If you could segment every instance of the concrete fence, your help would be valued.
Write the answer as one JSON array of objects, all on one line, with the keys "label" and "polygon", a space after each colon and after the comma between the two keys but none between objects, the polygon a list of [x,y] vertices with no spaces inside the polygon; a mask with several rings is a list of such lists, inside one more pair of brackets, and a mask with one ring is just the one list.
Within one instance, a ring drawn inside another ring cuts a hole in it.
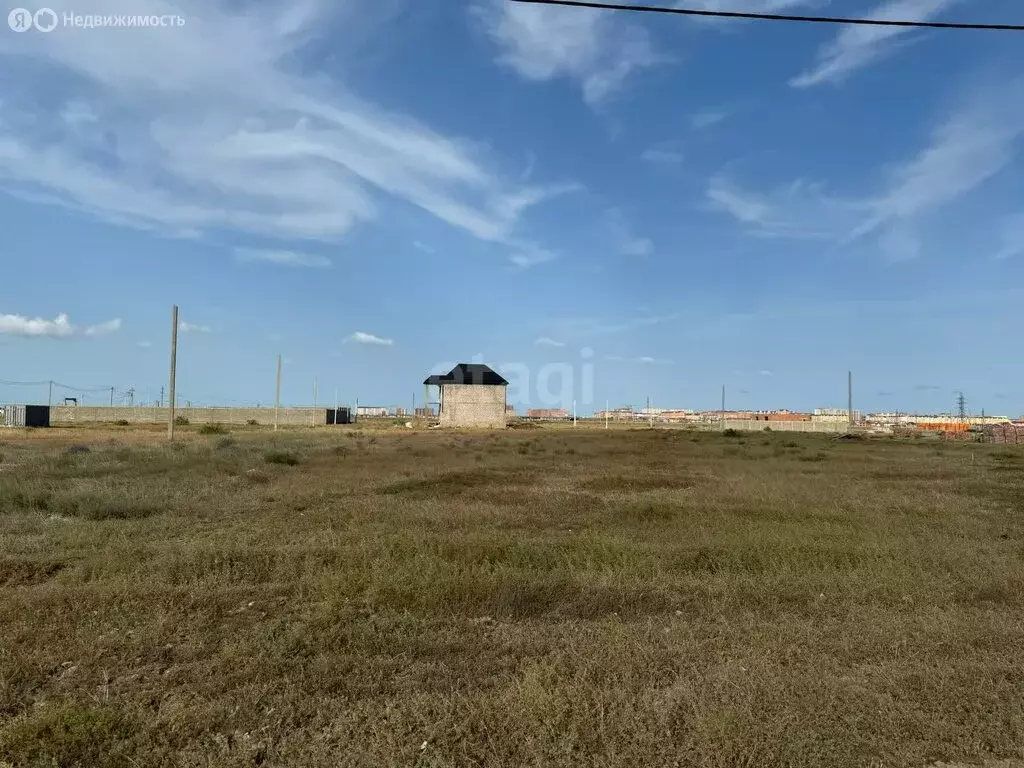
[{"label": "concrete fence", "polygon": [[[50,422],[54,426],[74,424],[109,423],[124,421],[133,424],[146,424],[167,423],[169,409],[152,406],[122,407],[92,406],[58,406],[51,407]],[[217,423],[243,425],[252,420],[262,425],[273,425],[275,421],[275,408],[187,407],[175,409],[175,415],[186,419],[192,424]],[[281,408],[278,413],[278,423],[282,426],[321,426],[327,424],[327,408]]]},{"label": "concrete fence", "polygon": [[764,431],[766,427],[774,431],[821,433],[827,433],[840,434],[848,432],[850,428],[847,422],[781,421],[726,420],[720,428],[725,429],[733,429],[739,431]]}]

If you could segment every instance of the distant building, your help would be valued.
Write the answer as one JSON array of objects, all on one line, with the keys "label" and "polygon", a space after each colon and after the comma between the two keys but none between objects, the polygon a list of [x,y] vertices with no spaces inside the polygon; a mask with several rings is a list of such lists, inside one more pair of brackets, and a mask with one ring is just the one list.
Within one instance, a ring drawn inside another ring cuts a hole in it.
[{"label": "distant building", "polygon": [[366,406],[357,406],[356,413],[357,417],[387,417],[389,413],[388,407]]},{"label": "distant building", "polygon": [[526,414],[527,418],[536,419],[546,419],[561,420],[568,419],[570,415],[569,411],[565,409],[528,409]]},{"label": "distant building", "polygon": [[430,376],[423,382],[426,387],[437,386],[439,391],[439,421],[441,426],[506,427],[507,409],[506,397],[508,381],[486,365],[462,363],[456,366],[447,374]]},{"label": "distant building", "polygon": [[[841,409],[828,408],[824,409],[815,409],[810,420],[817,423],[847,423],[850,419],[850,415],[848,409]],[[856,423],[863,421],[863,414],[858,410],[853,410],[853,421]]]}]

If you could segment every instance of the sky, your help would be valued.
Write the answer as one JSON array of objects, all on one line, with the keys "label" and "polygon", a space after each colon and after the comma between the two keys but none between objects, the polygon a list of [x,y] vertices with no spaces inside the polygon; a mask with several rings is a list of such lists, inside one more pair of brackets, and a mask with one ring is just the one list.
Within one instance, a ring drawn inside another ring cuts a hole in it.
[{"label": "sky", "polygon": [[[60,382],[53,397],[78,396],[87,402],[155,401],[167,383],[172,304],[181,306],[177,387],[181,403],[235,405],[273,402],[277,354],[283,355],[283,403],[354,403],[411,407],[423,398],[423,378],[460,362],[482,362],[515,375],[509,397],[519,408],[622,405],[717,409],[725,385],[730,409],[845,407],[847,370],[854,371],[855,406],[865,411],[949,412],[961,390],[972,412],[1024,414],[1024,358],[1019,351],[1024,304],[1024,33],[927,30],[718,20],[472,0],[90,0],[88,7],[50,5],[57,15],[172,15],[180,25],[88,28],[60,22],[51,32],[0,30],[0,382]],[[679,0],[694,8],[1024,23],[1020,0]],[[46,402],[48,386],[0,384],[0,402]]]}]

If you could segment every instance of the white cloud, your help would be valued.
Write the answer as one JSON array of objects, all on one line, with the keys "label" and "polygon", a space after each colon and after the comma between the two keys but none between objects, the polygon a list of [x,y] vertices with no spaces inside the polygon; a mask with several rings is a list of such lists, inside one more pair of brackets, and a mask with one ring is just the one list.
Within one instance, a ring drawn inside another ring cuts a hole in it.
[{"label": "white cloud", "polygon": [[711,179],[707,194],[714,207],[731,215],[755,234],[772,237],[815,238],[846,245],[862,237],[876,236],[878,248],[891,260],[917,259],[923,249],[920,227],[929,218],[982,187],[1014,162],[1024,141],[1024,80],[1002,81],[1000,85],[982,85],[974,89],[968,99],[935,127],[924,147],[908,160],[891,166],[876,191],[845,199],[831,195],[822,186],[802,181],[762,192],[743,189],[720,173]]},{"label": "white cloud", "polygon": [[141,341],[136,343],[136,346],[139,348],[147,349],[153,346],[152,342],[148,341]]},{"label": "white cloud", "polygon": [[435,254],[435,249],[419,241],[414,241],[413,246],[419,250],[429,254]]},{"label": "white cloud", "polygon": [[[358,35],[362,17],[374,15],[364,3],[274,0],[240,12],[227,0],[136,0],[131,10],[142,15],[180,14],[189,21],[185,28],[152,29],[130,34],[111,29],[57,29],[49,35],[0,36],[0,60],[5,68],[24,72],[24,87],[6,94],[0,125],[0,180],[9,191],[85,212],[118,224],[192,235],[219,228],[275,237],[332,240],[378,215],[383,201],[401,200],[483,240],[502,242],[511,237],[529,206],[547,198],[543,184],[523,190],[520,182],[503,174],[486,146],[436,132],[405,115],[392,113],[354,95],[344,84],[348,45],[332,49],[331,79],[317,60],[302,56],[310,43],[344,27],[347,40]],[[35,98],[42,88],[68,101],[63,117]],[[115,0],[98,0],[90,11],[101,14],[124,11]],[[102,132],[91,117],[102,116]]]},{"label": "white cloud", "polygon": [[121,328],[121,319],[115,319],[83,328],[73,325],[66,313],[60,313],[52,320],[10,314],[0,315],[0,335],[9,335],[29,337],[68,338],[78,336],[94,336],[107,334],[115,332]]},{"label": "white cloud", "polygon": [[729,113],[727,111],[719,109],[707,109],[695,113],[691,118],[691,123],[694,128],[699,130],[714,126],[727,118]]},{"label": "white cloud", "polygon": [[[816,67],[790,80],[790,86],[804,88],[827,82],[839,81],[854,71],[876,61],[891,51],[895,40],[908,32],[910,28],[894,27],[849,26],[842,28],[835,39],[820,51]],[[874,9],[869,18],[881,20],[927,20],[940,13],[959,0],[890,0]]]},{"label": "white cloud", "polygon": [[840,199],[829,194],[822,185],[800,180],[764,193],[744,189],[722,174],[717,174],[710,180],[707,196],[714,208],[729,214],[747,227],[753,233],[766,237],[833,240],[847,236],[862,220],[867,206],[861,201]]},{"label": "white cloud", "polygon": [[559,348],[567,346],[564,342],[558,341],[548,337],[541,337],[535,340],[536,346],[541,346]]},{"label": "white cloud", "polygon": [[680,152],[662,145],[647,149],[641,155],[641,159],[646,162],[661,164],[676,164],[681,163],[684,159],[684,155]]},{"label": "white cloud", "polygon": [[578,82],[586,102],[593,107],[599,106],[614,94],[634,72],[666,61],[655,50],[647,32],[643,27],[623,19],[621,15],[590,9],[532,5],[492,0],[483,0],[474,7],[474,13],[500,51],[498,61],[528,80],[545,81],[557,78],[567,78]]},{"label": "white cloud", "polygon": [[509,258],[510,262],[515,266],[521,269],[525,269],[552,261],[556,259],[557,255],[552,252],[543,249],[531,247],[525,247],[518,252],[513,254]]},{"label": "white cloud", "polygon": [[1001,260],[1024,255],[1024,213],[1007,218],[1002,225],[1002,235],[1003,245],[1000,251],[996,254],[996,258]]},{"label": "white cloud", "polygon": [[774,375],[773,371],[767,370],[761,370],[760,372],[759,370],[759,375],[763,377],[773,377]]},{"label": "white cloud", "polygon": [[616,362],[625,360],[624,356],[616,355],[605,355],[604,358],[607,361],[612,361]]},{"label": "white cloud", "polygon": [[194,324],[182,321],[179,325],[179,330],[184,333],[211,333],[213,329],[209,326],[200,324]]},{"label": "white cloud", "polygon": [[287,250],[271,250],[249,249],[235,250],[236,261],[247,262],[260,261],[283,266],[317,268],[328,268],[332,267],[332,261],[324,256]]},{"label": "white cloud", "polygon": [[646,238],[631,238],[622,244],[622,253],[627,256],[638,257],[648,256],[653,253],[654,247],[652,241]]},{"label": "white cloud", "polygon": [[393,340],[379,337],[369,333],[358,331],[349,336],[347,341],[362,344],[373,345],[390,346],[393,344]]},{"label": "white cloud", "polygon": [[83,333],[88,336],[105,335],[120,330],[122,324],[120,319],[114,319],[95,325],[87,327]]},{"label": "white cloud", "polygon": [[1015,158],[1020,140],[1024,137],[1024,79],[999,88],[983,86],[969,101],[934,130],[929,144],[912,159],[894,168],[889,176],[887,189],[872,202],[874,213],[859,230],[858,234],[869,232],[884,224],[907,219],[948,204],[979,187],[1007,167]]}]

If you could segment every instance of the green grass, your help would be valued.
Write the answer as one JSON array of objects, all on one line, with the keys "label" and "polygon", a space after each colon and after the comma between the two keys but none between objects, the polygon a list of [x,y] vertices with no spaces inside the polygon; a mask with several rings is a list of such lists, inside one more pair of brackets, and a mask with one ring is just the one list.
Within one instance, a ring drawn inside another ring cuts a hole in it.
[{"label": "green grass", "polygon": [[831,436],[755,433],[733,436],[679,430],[538,428],[499,434],[336,430],[268,433],[246,429],[214,441],[189,431],[171,448],[144,434],[130,441],[112,431],[54,430],[44,438],[4,441],[0,501],[0,766],[673,766],[916,766],[1024,758],[1024,452],[1001,446],[893,440],[835,441]]}]

